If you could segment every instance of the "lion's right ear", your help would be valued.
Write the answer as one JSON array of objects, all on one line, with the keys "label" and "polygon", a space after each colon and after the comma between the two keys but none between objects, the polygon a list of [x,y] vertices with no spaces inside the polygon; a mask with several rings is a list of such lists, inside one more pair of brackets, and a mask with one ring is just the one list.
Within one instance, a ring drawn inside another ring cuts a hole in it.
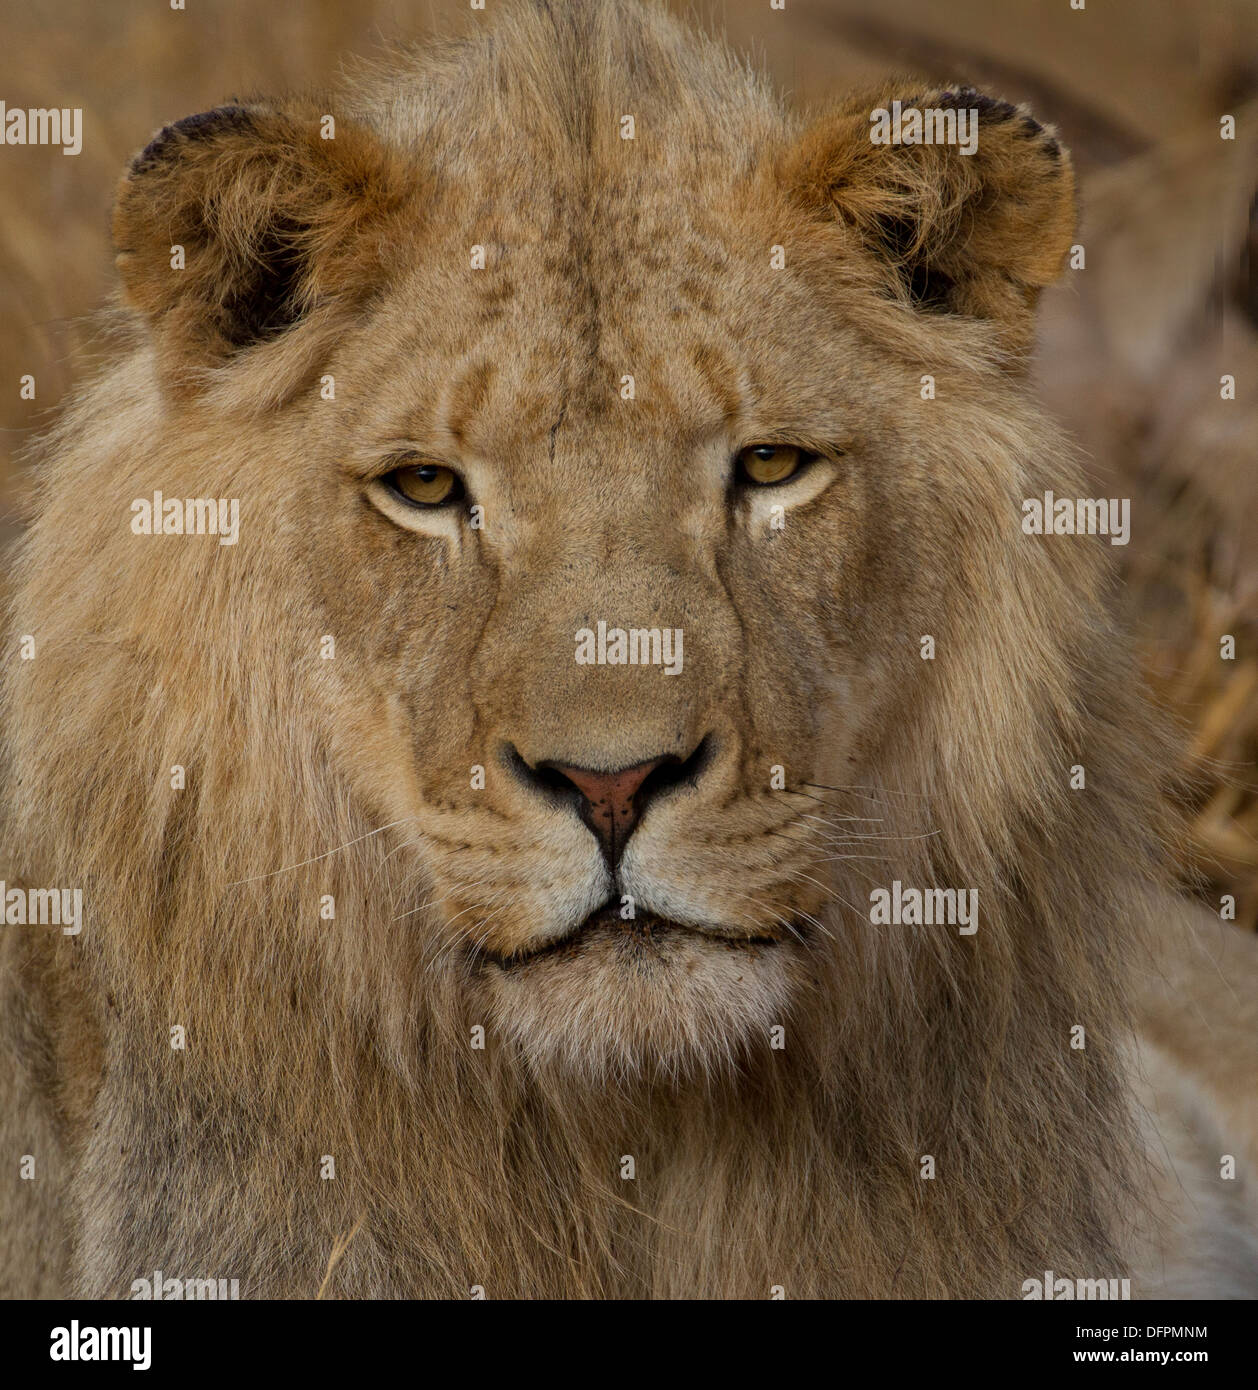
[{"label": "lion's right ear", "polygon": [[[923,94],[892,82],[872,93],[854,96],[809,128],[785,163],[785,183],[810,211],[829,220],[837,217],[882,272],[890,289],[920,312],[961,314],[984,319],[1012,350],[1022,354],[1029,348],[1036,297],[1062,271],[1076,229],[1075,184],[1069,155],[1052,133],[1023,108],[968,88]],[[905,135],[898,123],[910,117]]]},{"label": "lion's right ear", "polygon": [[410,171],[366,128],[338,120],[332,138],[323,138],[331,129],[315,109],[230,105],[189,117],[163,129],[135,159],[120,185],[113,225],[117,262],[128,300],[148,319],[167,377],[186,386],[204,368],[219,365],[245,349],[279,336],[318,307],[349,301],[368,290],[381,269],[388,242],[388,223],[410,194]]}]

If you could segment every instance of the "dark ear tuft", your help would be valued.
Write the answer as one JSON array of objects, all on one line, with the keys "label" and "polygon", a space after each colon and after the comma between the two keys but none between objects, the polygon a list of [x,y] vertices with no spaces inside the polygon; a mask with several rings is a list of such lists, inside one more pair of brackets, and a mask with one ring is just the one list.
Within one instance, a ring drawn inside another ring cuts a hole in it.
[{"label": "dark ear tuft", "polygon": [[129,171],[132,176],[146,172],[166,158],[175,154],[180,143],[206,137],[228,129],[243,133],[253,129],[251,118],[243,106],[232,104],[189,116],[163,128],[133,161]]},{"label": "dark ear tuft", "polygon": [[[949,90],[943,93],[935,104],[941,109],[976,110],[980,120],[1005,121],[1017,116],[1017,108],[1011,103],[980,92],[974,88],[966,86],[954,91]],[[927,98],[922,104],[931,104]]]},{"label": "dark ear tuft", "polygon": [[[1075,230],[1074,178],[1069,158],[1052,133],[1024,109],[965,86],[928,95],[903,95],[892,88],[849,101],[810,130],[787,161],[785,179],[792,194],[817,214],[840,219],[853,230],[885,274],[890,289],[919,311],[956,313],[990,320],[1008,347],[1020,353],[1031,344],[1033,307],[1039,290],[1059,275]],[[976,143],[967,154],[955,143],[876,143],[870,138],[875,113],[890,111],[898,99],[901,109],[973,115]]]}]

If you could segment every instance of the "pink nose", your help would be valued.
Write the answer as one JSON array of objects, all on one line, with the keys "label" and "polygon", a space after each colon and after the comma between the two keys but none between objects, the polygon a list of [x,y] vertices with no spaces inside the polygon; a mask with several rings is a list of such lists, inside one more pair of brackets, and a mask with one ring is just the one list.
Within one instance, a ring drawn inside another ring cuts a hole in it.
[{"label": "pink nose", "polygon": [[608,773],[554,763],[549,764],[550,769],[572,783],[581,794],[582,802],[580,810],[583,819],[599,840],[605,856],[614,869],[622,854],[628,838],[641,815],[642,807],[639,792],[650,774],[664,762],[677,760],[661,757]]}]

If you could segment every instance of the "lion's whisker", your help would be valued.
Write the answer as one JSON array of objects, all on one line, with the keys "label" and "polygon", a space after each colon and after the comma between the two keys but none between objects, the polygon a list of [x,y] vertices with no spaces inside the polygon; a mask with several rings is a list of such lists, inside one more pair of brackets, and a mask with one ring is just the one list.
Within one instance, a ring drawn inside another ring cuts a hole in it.
[{"label": "lion's whisker", "polygon": [[323,853],[295,864],[289,865],[268,873],[230,882],[226,886],[231,887],[264,880],[318,862],[399,825],[416,820],[416,816],[412,815],[380,827]]}]

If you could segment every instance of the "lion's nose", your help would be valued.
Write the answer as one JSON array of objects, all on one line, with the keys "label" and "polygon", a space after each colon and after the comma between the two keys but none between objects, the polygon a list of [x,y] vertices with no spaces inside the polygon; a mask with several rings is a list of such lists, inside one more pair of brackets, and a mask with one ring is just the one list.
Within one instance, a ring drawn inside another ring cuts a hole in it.
[{"label": "lion's nose", "polygon": [[671,761],[666,757],[659,757],[608,773],[562,764],[548,764],[549,769],[574,785],[580,794],[580,815],[597,838],[610,865],[616,867],[628,838],[641,815],[648,797],[643,788],[654,771]]},{"label": "lion's nose", "polygon": [[617,866],[632,832],[653,796],[697,774],[700,749],[684,760],[673,754],[666,754],[609,772],[551,761],[530,765],[510,749],[517,772],[528,782],[546,790],[576,792],[579,815],[598,840],[604,856],[613,869]]}]

